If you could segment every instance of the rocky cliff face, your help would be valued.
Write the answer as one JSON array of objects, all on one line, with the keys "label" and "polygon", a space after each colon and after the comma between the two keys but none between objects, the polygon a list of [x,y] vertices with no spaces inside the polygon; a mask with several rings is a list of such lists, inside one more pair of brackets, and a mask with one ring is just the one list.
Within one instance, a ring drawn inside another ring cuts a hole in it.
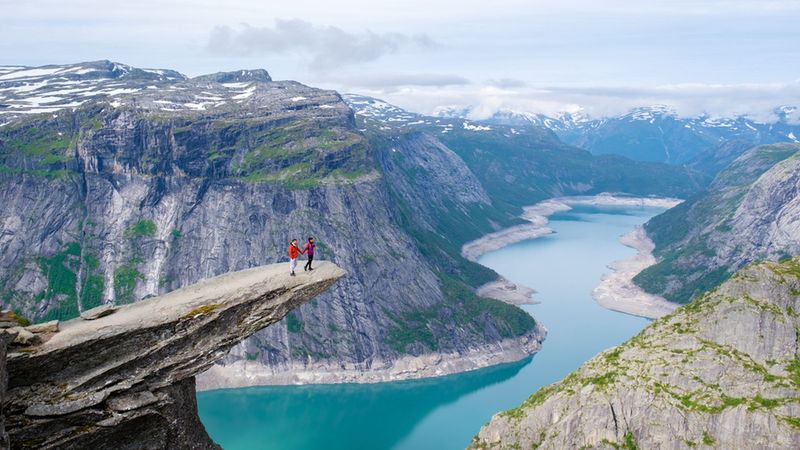
[{"label": "rocky cliff face", "polygon": [[[236,377],[274,383],[273,375],[316,370],[360,372],[391,368],[399,358],[428,355],[428,372],[409,371],[407,376],[435,375],[436,355],[480,355],[488,350],[503,355],[497,359],[479,357],[474,365],[457,365],[462,370],[519,358],[537,349],[542,336],[533,319],[517,308],[473,295],[470,279],[492,279],[497,275],[459,257],[457,239],[441,234],[448,211],[458,211],[464,224],[472,214],[476,224],[463,228],[471,237],[513,219],[495,210],[465,164],[437,140],[421,135],[405,136],[392,148],[380,137],[368,137],[357,128],[352,111],[335,92],[314,89],[294,82],[272,82],[264,71],[240,71],[192,78],[104,63],[75,65],[13,71],[2,75],[8,106],[0,115],[7,121],[0,128],[0,287],[2,303],[35,320],[66,319],[100,304],[127,304],[230,271],[284,260],[289,238],[317,237],[317,257],[332,259],[349,273],[334,289],[293,312],[283,324],[260,333],[234,349],[224,363],[248,368]],[[47,113],[25,92],[62,98]],[[434,176],[413,181],[421,170]],[[80,92],[61,93],[74,84]]]},{"label": "rocky cliff face", "polygon": [[746,268],[718,288],[647,327],[642,333],[624,344],[600,354],[560,382],[542,388],[518,408],[498,414],[476,436],[470,448],[691,448],[699,447],[728,448],[798,448],[800,441],[800,320],[797,309],[800,298],[800,258],[779,264],[768,262]]},{"label": "rocky cliff face", "polygon": [[315,273],[290,277],[282,264],[255,268],[219,276],[171,293],[118,308],[112,314],[90,320],[76,319],[61,323],[58,332],[44,334],[44,342],[39,345],[11,346],[7,365],[9,384],[3,400],[5,422],[13,448],[41,448],[84,449],[89,448],[182,449],[219,448],[207,435],[197,415],[194,377],[225,355],[229,348],[259,330],[282,319],[289,311],[323,292],[345,273],[330,262],[320,262]]},{"label": "rocky cliff face", "polygon": [[750,262],[761,259],[775,260],[800,254],[800,144],[774,144],[754,148],[736,160],[716,177],[715,181],[701,194],[655,218],[646,224],[646,231],[656,244],[655,254],[660,261],[636,276],[635,282],[648,291],[678,302],[687,302],[694,296],[713,287]]}]

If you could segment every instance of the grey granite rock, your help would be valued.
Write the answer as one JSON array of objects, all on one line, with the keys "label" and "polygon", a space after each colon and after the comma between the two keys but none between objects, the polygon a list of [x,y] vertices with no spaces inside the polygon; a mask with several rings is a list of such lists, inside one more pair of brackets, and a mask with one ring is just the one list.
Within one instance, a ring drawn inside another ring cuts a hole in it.
[{"label": "grey granite rock", "polygon": [[[286,261],[286,247],[290,238],[317,237],[317,258],[331,259],[348,273],[335,288],[294,311],[280,326],[261,331],[234,349],[221,363],[229,366],[241,361],[260,375],[324,371],[340,373],[343,365],[355,376],[378,369],[390,374],[409,371],[394,366],[408,355],[434,361],[447,354],[448,367],[468,369],[529,355],[542,339],[531,320],[524,329],[508,332],[513,321],[490,313],[503,308],[484,308],[478,321],[449,312],[458,307],[443,289],[441,273],[463,282],[471,272],[492,280],[492,272],[440,251],[422,245],[418,237],[442,235],[433,225],[460,212],[459,234],[477,234],[503,223],[503,213],[493,210],[488,197],[464,161],[431,135],[417,133],[378,143],[356,123],[354,113],[336,92],[312,88],[292,81],[271,81],[264,71],[239,71],[189,79],[172,73],[102,62],[43,68],[35,78],[7,78],[1,88],[16,113],[3,115],[0,131],[0,177],[0,299],[33,321],[72,318],[99,305],[121,305],[164,293],[228,271]],[[77,75],[87,90],[79,108],[62,106],[76,100],[62,86]],[[16,114],[36,111],[34,96],[63,96],[51,114]],[[47,155],[31,157],[24,149],[41,142]],[[51,268],[75,282],[54,286]],[[499,348],[506,350],[499,359],[482,358],[480,353],[497,353]],[[421,310],[429,311],[424,323],[413,323]],[[29,83],[44,86],[28,94],[23,87]],[[420,331],[396,338],[411,325]],[[435,239],[456,249],[459,243]],[[469,365],[454,362],[462,355]],[[492,219],[474,220],[490,212]],[[240,373],[241,381],[255,379]],[[432,366],[427,373],[442,373]]]},{"label": "grey granite rock", "polygon": [[9,386],[3,404],[6,426],[14,448],[48,448],[71,449],[102,448],[161,449],[218,448],[207,435],[197,416],[194,377],[223,357],[228,349],[259,330],[282,319],[288,312],[331,287],[345,273],[332,263],[321,261],[313,273],[291,278],[283,265],[264,266],[218,276],[168,294],[121,307],[112,315],[89,321],[78,319],[63,322],[60,331],[41,345],[21,351],[12,349],[8,357]]},{"label": "grey granite rock", "polygon": [[800,317],[797,306],[800,301],[800,258],[783,263],[764,263],[744,269],[720,287],[652,324],[637,336],[620,346],[603,352],[561,381],[540,389],[519,407],[496,415],[476,436],[470,447],[476,449],[499,448],[648,448],[681,449],[699,447],[727,449],[800,449]]},{"label": "grey granite rock", "polygon": [[110,305],[106,304],[84,311],[80,313],[80,317],[85,320],[94,320],[112,314],[116,311],[116,307],[114,305]]},{"label": "grey granite rock", "polygon": [[36,344],[40,342],[41,338],[32,332],[22,327],[13,327],[8,329],[11,333],[16,333],[16,337],[14,339],[12,344],[15,345],[28,346]]},{"label": "grey granite rock", "polygon": [[24,328],[26,330],[32,333],[54,333],[59,331],[59,320],[51,320],[51,321],[30,325]]},{"label": "grey granite rock", "polygon": [[705,191],[682,204],[650,220],[644,228],[656,245],[654,253],[659,261],[635,277],[634,281],[648,292],[660,295],[672,301],[686,303],[696,295],[714,287],[741,268],[752,262],[765,259],[776,261],[784,257],[800,255],[800,143],[784,143],[761,146],[751,149],[722,171]]},{"label": "grey granite rock", "polygon": [[7,348],[9,343],[11,343],[16,336],[16,334],[3,329],[0,333],[0,450],[6,450],[10,449],[10,442],[8,434],[5,427],[6,420],[4,410],[4,406],[8,382],[7,361]]}]

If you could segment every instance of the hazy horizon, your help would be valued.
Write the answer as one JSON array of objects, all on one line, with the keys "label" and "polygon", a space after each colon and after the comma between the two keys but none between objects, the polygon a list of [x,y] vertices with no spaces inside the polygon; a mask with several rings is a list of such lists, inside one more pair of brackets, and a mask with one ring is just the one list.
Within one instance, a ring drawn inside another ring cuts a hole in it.
[{"label": "hazy horizon", "polygon": [[753,2],[716,0],[696,4],[688,1],[655,1],[645,4],[617,1],[599,3],[582,0],[559,2],[502,1],[489,4],[473,1],[425,3],[419,1],[387,2],[379,11],[363,0],[266,5],[255,1],[235,0],[224,5],[208,1],[177,1],[111,5],[95,0],[40,1],[33,5],[0,1],[7,12],[0,20],[0,64],[36,66],[106,59],[139,67],[175,69],[190,76],[246,68],[265,68],[276,79],[292,79],[309,85],[378,97],[412,111],[429,114],[441,106],[472,107],[472,118],[484,118],[501,109],[549,114],[578,111],[596,117],[623,113],[633,107],[660,104],[671,105],[679,115],[747,116],[767,121],[776,106],[800,103],[800,52],[797,48],[800,4],[788,1]]}]

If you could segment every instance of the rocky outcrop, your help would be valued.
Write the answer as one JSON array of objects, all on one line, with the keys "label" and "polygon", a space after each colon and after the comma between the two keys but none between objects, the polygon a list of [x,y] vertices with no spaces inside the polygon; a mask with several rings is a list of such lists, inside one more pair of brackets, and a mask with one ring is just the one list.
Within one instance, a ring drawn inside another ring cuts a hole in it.
[{"label": "rocky outcrop", "polygon": [[4,406],[8,382],[7,361],[7,347],[13,341],[16,336],[4,330],[0,332],[0,449],[5,450],[10,449],[10,444],[8,434],[5,428],[6,419],[4,411]]},{"label": "rocky outcrop", "polygon": [[112,314],[92,320],[76,319],[61,323],[60,330],[39,346],[11,347],[8,357],[9,386],[3,404],[7,429],[13,448],[50,448],[73,449],[100,448],[140,449],[180,449],[219,448],[207,435],[197,415],[194,377],[224,356],[229,348],[261,329],[282,319],[287,313],[331,287],[345,273],[331,262],[320,262],[314,272],[290,277],[284,264],[259,267],[215,277],[185,288],[116,309]]},{"label": "rocky outcrop", "polygon": [[[289,238],[317,237],[317,257],[332,260],[348,272],[337,287],[295,310],[281,325],[262,331],[234,348],[222,364],[234,366],[239,362],[251,369],[240,382],[254,381],[252,373],[273,374],[276,381],[290,372],[311,372],[349,367],[352,376],[375,370],[394,374],[394,362],[408,357],[450,361],[441,367],[466,367],[453,359],[488,361],[476,353],[538,342],[536,323],[522,310],[504,305],[494,308],[472,297],[466,274],[468,269],[494,279],[494,272],[463,260],[455,249],[450,260],[428,252],[441,242],[458,248],[460,237],[421,242],[422,233],[438,237],[441,228],[480,234],[491,226],[485,220],[481,227],[468,223],[493,211],[486,194],[460,158],[430,135],[403,136],[390,147],[369,140],[356,124],[353,113],[337,94],[287,81],[271,81],[266,71],[238,71],[188,79],[122,67],[127,75],[112,78],[89,63],[30,71],[16,70],[3,78],[3,95],[13,96],[14,111],[35,112],[35,96],[64,96],[52,108],[63,108],[46,115],[1,116],[12,121],[0,127],[0,281],[0,302],[35,321],[73,318],[100,305],[120,305],[162,294],[219,274],[284,260]],[[75,100],[63,85],[82,72],[97,78],[80,80],[86,90],[79,107],[62,107]],[[447,207],[466,217],[458,226],[439,226],[452,216]],[[441,273],[460,288],[445,291]],[[494,222],[503,223],[503,214],[495,214]],[[428,176],[418,179],[412,176],[426,171]]]},{"label": "rocky outcrop", "polygon": [[562,381],[540,389],[519,407],[496,415],[473,440],[470,448],[672,448],[676,449],[700,447],[793,449],[800,446],[800,319],[797,306],[800,301],[800,262],[799,258],[781,263],[766,262],[746,268],[715,290],[653,323],[637,336],[620,346],[601,353]]},{"label": "rocky outcrop", "polygon": [[688,200],[683,204],[651,219],[644,227],[656,245],[654,253],[659,262],[644,270],[633,279],[636,283],[650,293],[662,296],[671,301],[685,303],[695,296],[716,286],[738,270],[753,261],[764,259],[776,261],[782,258],[800,255],[800,144],[775,144],[756,147],[744,154],[718,175],[712,184],[702,193]]}]

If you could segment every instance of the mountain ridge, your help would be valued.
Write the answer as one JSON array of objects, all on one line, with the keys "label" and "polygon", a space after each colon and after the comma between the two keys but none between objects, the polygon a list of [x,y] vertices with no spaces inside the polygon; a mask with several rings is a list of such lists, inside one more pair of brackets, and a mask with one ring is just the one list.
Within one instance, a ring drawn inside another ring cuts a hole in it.
[{"label": "mountain ridge", "polygon": [[669,315],[655,321],[634,338],[596,356],[561,381],[542,388],[517,408],[495,415],[473,439],[470,449],[511,448],[653,448],[657,447],[688,448],[703,446],[718,448],[796,448],[800,442],[800,385],[798,352],[800,323],[795,307],[800,298],[800,258],[779,263],[766,262],[749,266],[716,289]]},{"label": "mountain ridge", "polygon": [[[703,161],[704,156],[726,143],[740,141],[746,144],[740,148],[747,148],[754,145],[781,142],[798,142],[800,138],[800,111],[797,106],[785,105],[775,107],[773,111],[774,121],[755,120],[745,115],[736,115],[728,117],[703,114],[692,116],[681,116],[669,105],[638,106],[622,114],[593,118],[578,112],[573,113],[563,112],[554,117],[543,114],[501,109],[479,123],[515,126],[538,126],[551,130],[567,143],[589,150],[594,154],[619,154],[635,160],[661,162],[679,165],[688,165],[713,175],[721,168],[719,164]],[[450,119],[469,117],[470,108],[439,111],[441,115]],[[723,156],[719,158],[730,163],[741,151],[731,157]]]},{"label": "mountain ridge", "polygon": [[738,158],[719,174],[708,188],[677,207],[651,219],[644,227],[656,245],[654,253],[660,261],[636,276],[633,280],[648,292],[664,296],[669,300],[686,303],[699,293],[712,288],[745,265],[760,259],[776,260],[797,255],[800,251],[800,230],[797,225],[800,220],[798,172],[800,174],[800,144],[781,143],[754,147]]}]

